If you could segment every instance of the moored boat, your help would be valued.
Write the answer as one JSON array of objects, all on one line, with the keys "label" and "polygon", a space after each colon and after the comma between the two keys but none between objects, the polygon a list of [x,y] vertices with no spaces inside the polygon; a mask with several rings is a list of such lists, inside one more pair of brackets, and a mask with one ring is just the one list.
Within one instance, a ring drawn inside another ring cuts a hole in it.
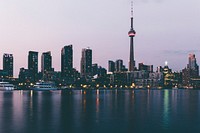
[{"label": "moored boat", "polygon": [[5,91],[10,90],[8,91],[13,90],[15,89],[13,88],[15,88],[13,84],[11,84],[8,82],[0,82],[0,90],[3,91],[7,90]]},{"label": "moored boat", "polygon": [[32,90],[39,91],[43,91],[56,90],[58,89],[53,82],[45,81],[38,81],[40,82],[35,82],[37,83],[33,86]]}]

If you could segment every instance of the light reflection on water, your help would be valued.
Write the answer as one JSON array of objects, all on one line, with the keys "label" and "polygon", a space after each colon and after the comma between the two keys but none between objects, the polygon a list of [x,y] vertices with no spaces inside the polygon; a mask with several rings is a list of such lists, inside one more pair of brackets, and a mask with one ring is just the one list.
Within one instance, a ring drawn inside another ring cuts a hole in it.
[{"label": "light reflection on water", "polygon": [[163,117],[163,124],[164,128],[168,128],[169,126],[169,117],[170,113],[169,100],[169,90],[164,90],[164,102]]},{"label": "light reflection on water", "polygon": [[41,92],[27,91],[20,91],[6,92],[0,91],[0,133],[41,133],[45,132],[52,133],[62,133],[66,132],[73,133],[86,133],[90,132],[92,133],[113,132],[124,133],[135,132],[139,133],[154,132],[200,132],[200,91],[198,90],[70,90],[66,91]]}]

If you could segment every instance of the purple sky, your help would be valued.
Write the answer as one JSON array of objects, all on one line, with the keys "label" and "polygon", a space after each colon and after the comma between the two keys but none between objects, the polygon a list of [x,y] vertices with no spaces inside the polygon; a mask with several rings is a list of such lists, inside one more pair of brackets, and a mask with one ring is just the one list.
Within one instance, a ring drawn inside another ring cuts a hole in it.
[{"label": "purple sky", "polygon": [[[79,70],[81,51],[82,48],[90,47],[93,51],[93,62],[107,68],[107,61],[110,60],[123,59],[126,67],[128,63],[129,51],[129,39],[127,33],[130,28],[130,0],[47,0],[0,0],[0,55],[1,59],[0,68],[2,68],[2,59],[3,53],[10,53],[14,54],[15,76],[17,76],[21,66],[27,68],[28,52],[30,50],[34,50],[40,52],[39,57],[39,62],[41,57],[41,52],[52,51],[53,61],[53,66],[56,70],[60,70],[60,53],[61,49],[64,45],[73,44],[74,54],[74,67]],[[161,65],[167,60],[171,68],[176,71],[181,69],[186,66],[189,53],[195,53],[199,64],[200,60],[200,14],[200,0],[134,0],[134,27],[137,33],[135,40],[135,55],[136,63],[143,62],[146,64],[153,64],[155,67]]]}]

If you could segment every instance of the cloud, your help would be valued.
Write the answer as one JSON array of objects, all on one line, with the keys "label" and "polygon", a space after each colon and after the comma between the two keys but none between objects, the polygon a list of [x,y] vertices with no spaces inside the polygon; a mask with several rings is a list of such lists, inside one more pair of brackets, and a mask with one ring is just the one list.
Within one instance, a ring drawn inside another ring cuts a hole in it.
[{"label": "cloud", "polygon": [[195,54],[200,53],[200,50],[164,50],[163,53],[165,54],[169,54],[172,55],[170,54],[177,55],[182,55]]},{"label": "cloud", "polygon": [[165,0],[136,0],[132,2],[143,3],[147,3],[151,2],[160,3],[164,1]]}]

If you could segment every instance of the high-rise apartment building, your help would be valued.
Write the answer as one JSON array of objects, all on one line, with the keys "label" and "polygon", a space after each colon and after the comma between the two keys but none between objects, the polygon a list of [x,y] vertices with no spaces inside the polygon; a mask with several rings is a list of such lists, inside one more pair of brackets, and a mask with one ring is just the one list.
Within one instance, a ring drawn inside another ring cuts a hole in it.
[{"label": "high-rise apartment building", "polygon": [[80,65],[81,63],[80,69],[81,67],[81,76],[85,77],[93,75],[92,74],[92,50],[89,48],[85,49],[82,49],[82,54],[81,61]]},{"label": "high-rise apartment building", "polygon": [[72,45],[66,45],[68,46],[64,46],[61,51],[61,73],[62,77],[66,79],[70,79],[73,75],[73,49]]},{"label": "high-rise apartment building", "polygon": [[31,75],[32,78],[32,80],[33,82],[37,81],[38,75],[38,52],[33,51],[29,51],[28,60],[28,69],[30,72],[32,76]]},{"label": "high-rise apartment building", "polygon": [[119,59],[117,61],[116,59],[115,66],[115,70],[116,72],[120,72],[123,71],[123,60]]},{"label": "high-rise apartment building", "polygon": [[11,54],[4,54],[3,57],[3,70],[7,73],[9,77],[13,77],[13,55]]},{"label": "high-rise apartment building", "polygon": [[41,71],[44,75],[46,72],[52,71],[52,58],[50,50],[49,52],[46,52],[42,53],[41,60]]},{"label": "high-rise apartment building", "polygon": [[114,72],[115,70],[115,62],[110,60],[108,62],[108,72]]}]

